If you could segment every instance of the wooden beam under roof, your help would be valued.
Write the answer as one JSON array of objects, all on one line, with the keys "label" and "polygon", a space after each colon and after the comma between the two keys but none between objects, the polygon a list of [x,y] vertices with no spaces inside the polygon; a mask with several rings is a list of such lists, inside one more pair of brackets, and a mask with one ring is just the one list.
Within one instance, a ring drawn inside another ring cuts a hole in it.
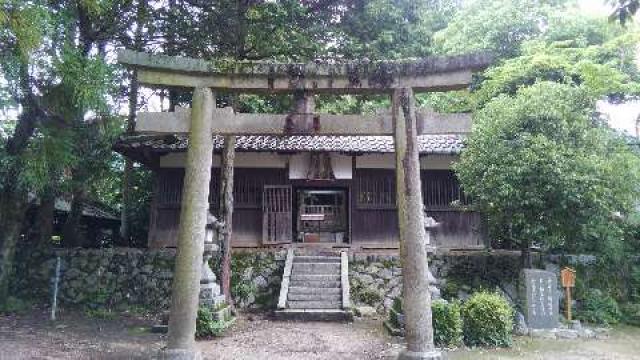
[{"label": "wooden beam under roof", "polygon": [[[376,136],[393,134],[392,120],[390,113],[380,113],[373,115],[342,115],[320,114],[258,114],[236,113],[230,108],[218,108],[213,111],[210,119],[213,123],[214,134],[223,135],[345,135],[360,136],[371,135]],[[136,132],[154,134],[173,134],[188,133],[190,128],[190,108],[176,108],[176,112],[161,112],[155,113],[143,112],[139,113],[136,123]],[[464,134],[471,132],[471,114],[467,113],[447,114],[436,113],[426,109],[420,109],[417,113],[418,135],[435,134]],[[305,123],[294,117],[310,116],[314,125],[313,129],[296,129],[293,124]]]},{"label": "wooden beam under roof", "polygon": [[297,90],[304,90],[316,93],[326,92],[337,93],[386,93],[395,88],[409,87],[417,91],[446,91],[466,88],[471,82],[473,72],[485,69],[491,62],[491,56],[485,53],[478,53],[454,56],[387,61],[362,61],[331,63],[327,62],[297,63],[255,62],[223,60],[208,60],[160,55],[124,50],[118,53],[118,61],[128,67],[138,69],[138,78],[141,83],[152,86],[207,87],[215,89],[243,92],[289,92]]}]

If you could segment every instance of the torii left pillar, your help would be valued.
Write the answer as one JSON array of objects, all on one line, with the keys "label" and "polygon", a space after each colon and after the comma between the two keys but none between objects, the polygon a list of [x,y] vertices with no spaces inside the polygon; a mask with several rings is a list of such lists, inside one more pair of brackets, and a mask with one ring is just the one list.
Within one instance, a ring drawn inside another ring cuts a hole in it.
[{"label": "torii left pillar", "polygon": [[183,360],[201,359],[201,355],[195,343],[196,320],[199,301],[201,270],[205,235],[209,205],[208,201],[213,149],[212,126],[212,114],[215,108],[215,96],[209,88],[195,88],[193,95],[189,140],[182,198],[177,250],[173,282],[171,307],[169,320],[167,349],[160,353],[162,359]]}]

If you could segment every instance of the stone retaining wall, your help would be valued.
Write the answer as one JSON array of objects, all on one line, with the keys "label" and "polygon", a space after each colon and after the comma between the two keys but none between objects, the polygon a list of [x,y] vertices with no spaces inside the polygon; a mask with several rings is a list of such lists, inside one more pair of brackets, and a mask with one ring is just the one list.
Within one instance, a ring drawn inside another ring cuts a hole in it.
[{"label": "stone retaining wall", "polygon": [[[173,249],[152,250],[148,249],[112,248],[110,249],[63,249],[47,251],[32,251],[23,248],[18,254],[12,288],[18,296],[46,302],[50,302],[57,255],[61,261],[61,269],[59,283],[59,302],[63,305],[81,305],[93,307],[127,308],[137,306],[154,311],[166,310],[169,306],[175,254]],[[285,253],[256,253],[233,254],[233,267],[236,272],[233,279],[233,289],[239,307],[258,308],[271,305],[277,300]],[[213,259],[214,271],[218,260]]]},{"label": "stone retaining wall", "polygon": [[[435,278],[435,284],[439,289],[441,296],[448,299],[453,298],[467,298],[475,289],[484,288],[501,291],[510,301],[515,301],[517,296],[517,280],[520,269],[519,262],[519,256],[512,253],[494,253],[483,251],[440,254],[431,255],[429,267]],[[399,256],[395,255],[377,255],[351,254],[350,259],[350,278],[352,302],[356,305],[366,305],[374,307],[378,312],[387,312],[390,308],[394,299],[402,293],[402,277]]]},{"label": "stone retaining wall", "polygon": [[[15,295],[50,302],[51,286],[57,256],[61,257],[61,275],[59,284],[59,299],[62,305],[77,305],[123,307],[139,306],[155,311],[167,309],[170,303],[170,293],[175,250],[169,249],[157,250],[122,248],[108,249],[61,249],[53,251],[41,251],[30,249],[20,249],[17,257],[13,287]],[[493,251],[471,251],[457,253],[435,254],[430,257],[430,267],[442,297],[464,299],[476,290],[481,288],[500,291],[513,303],[517,303],[517,283],[520,270],[520,259],[518,253]],[[272,251],[248,251],[233,254],[232,292],[238,308],[273,309],[277,303],[286,250]],[[402,293],[402,279],[400,261],[398,255],[370,255],[358,253],[350,253],[350,266],[351,301],[355,305],[370,305],[380,312],[386,312],[391,306],[393,299]],[[536,260],[542,267],[558,273],[562,258],[550,256],[543,262]],[[589,264],[595,262],[591,256],[569,257],[570,263]],[[212,267],[217,274],[219,259],[213,258]]]}]

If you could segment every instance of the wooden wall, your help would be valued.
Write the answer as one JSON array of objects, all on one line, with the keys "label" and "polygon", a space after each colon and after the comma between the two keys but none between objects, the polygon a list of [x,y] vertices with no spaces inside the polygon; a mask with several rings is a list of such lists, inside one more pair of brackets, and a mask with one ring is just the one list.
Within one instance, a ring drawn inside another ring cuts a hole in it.
[{"label": "wooden wall", "polygon": [[[335,185],[350,191],[351,212],[348,219],[351,223],[350,240],[352,246],[378,248],[396,248],[398,244],[398,225],[395,201],[395,171],[387,169],[354,169],[353,181],[323,182],[323,186]],[[428,214],[443,224],[432,239],[440,248],[475,248],[484,246],[480,215],[473,212],[465,212],[452,208],[451,203],[455,201],[464,205],[469,201],[461,191],[457,180],[450,170],[423,170],[421,174],[423,186],[423,197]],[[235,202],[232,243],[238,247],[256,247],[262,245],[262,190],[264,185],[284,185],[303,186],[308,183],[288,180],[286,169],[266,168],[261,169],[235,168],[234,193]],[[150,220],[149,246],[154,248],[165,247],[172,247],[176,246],[184,169],[162,168],[156,174],[156,182]],[[212,173],[210,192],[211,212],[217,214],[219,191],[219,169],[215,168]]]}]

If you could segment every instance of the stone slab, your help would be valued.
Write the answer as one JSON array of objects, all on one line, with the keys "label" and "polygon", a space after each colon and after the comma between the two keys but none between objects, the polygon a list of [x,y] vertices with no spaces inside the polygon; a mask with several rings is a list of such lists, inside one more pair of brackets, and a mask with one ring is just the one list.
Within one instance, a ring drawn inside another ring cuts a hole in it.
[{"label": "stone slab", "polygon": [[554,273],[542,270],[532,269],[524,269],[521,276],[522,307],[523,313],[526,319],[528,327],[532,329],[553,329],[558,327],[559,305],[559,296],[557,288],[557,277]]},{"label": "stone slab", "polygon": [[442,360],[443,358],[442,353],[438,351],[422,352],[413,352],[415,351],[403,350],[399,355],[397,359],[400,360]]}]

